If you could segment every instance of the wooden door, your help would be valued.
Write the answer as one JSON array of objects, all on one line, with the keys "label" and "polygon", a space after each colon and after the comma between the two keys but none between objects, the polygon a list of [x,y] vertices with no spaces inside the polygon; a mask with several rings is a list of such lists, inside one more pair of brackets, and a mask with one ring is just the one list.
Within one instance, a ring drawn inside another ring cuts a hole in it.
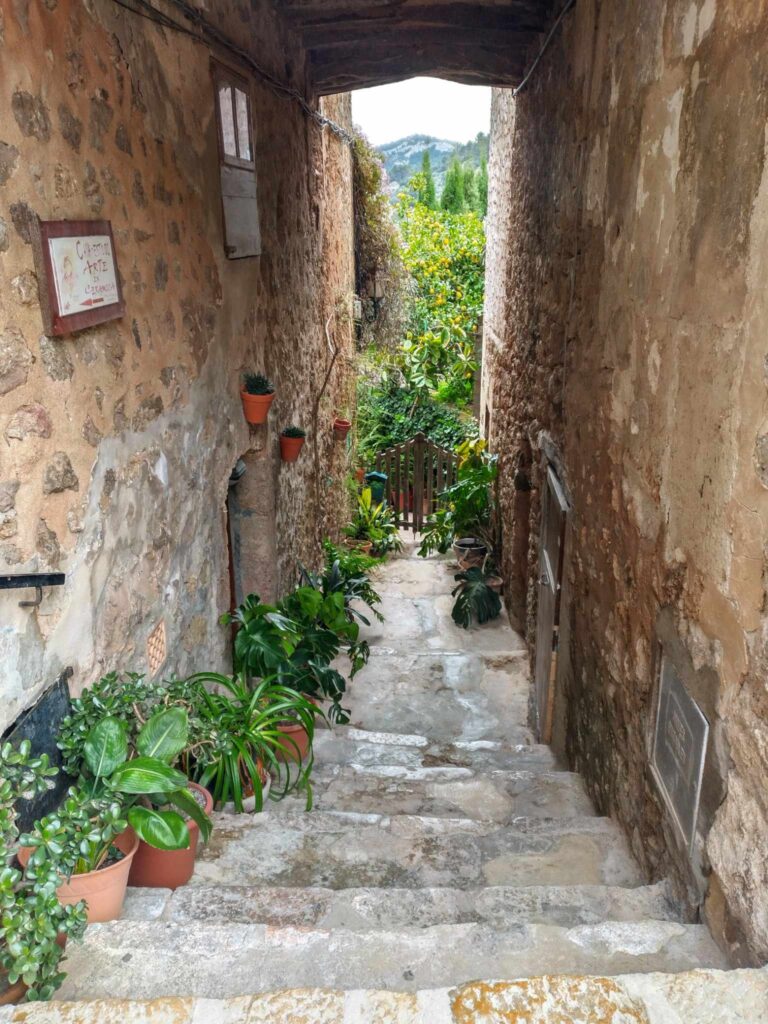
[{"label": "wooden door", "polygon": [[563,546],[568,503],[559,481],[553,469],[549,465],[546,475],[546,481],[542,498],[539,565],[535,668],[534,682],[535,686],[537,725],[540,742],[547,743],[550,739],[551,728],[553,658],[556,644],[563,562]]}]

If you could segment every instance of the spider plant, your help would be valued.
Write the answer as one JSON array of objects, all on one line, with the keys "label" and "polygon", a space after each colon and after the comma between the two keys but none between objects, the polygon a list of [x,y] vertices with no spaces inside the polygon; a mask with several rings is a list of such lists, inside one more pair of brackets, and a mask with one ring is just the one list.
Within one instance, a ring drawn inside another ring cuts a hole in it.
[{"label": "spider plant", "polygon": [[[197,752],[193,773],[197,782],[211,792],[215,801],[222,804],[233,802],[237,812],[244,811],[244,799],[254,794],[256,811],[262,810],[267,773],[272,775],[271,799],[278,800],[295,791],[305,791],[308,811],[312,805],[312,791],[310,781],[312,766],[311,748],[316,716],[323,713],[305,697],[272,676],[249,682],[245,674],[229,676],[213,672],[200,672],[186,680],[195,689],[197,710],[201,718],[210,720],[214,739],[211,745],[203,745]],[[286,724],[301,724],[308,734],[310,754],[307,760],[298,764],[292,758],[292,744],[280,729]]]}]

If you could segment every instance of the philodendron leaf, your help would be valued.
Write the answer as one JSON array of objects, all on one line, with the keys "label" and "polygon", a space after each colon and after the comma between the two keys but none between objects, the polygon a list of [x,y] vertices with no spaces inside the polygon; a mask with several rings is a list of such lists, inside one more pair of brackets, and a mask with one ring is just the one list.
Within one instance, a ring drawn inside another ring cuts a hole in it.
[{"label": "philodendron leaf", "polygon": [[102,777],[111,775],[117,767],[125,762],[128,754],[127,729],[126,724],[114,717],[107,717],[98,722],[89,732],[84,742],[83,751],[85,761],[88,768],[95,777]]},{"label": "philodendron leaf", "polygon": [[190,844],[190,837],[188,828],[183,817],[175,811],[160,811],[140,806],[135,806],[128,811],[128,821],[139,837],[151,846],[164,851],[187,849]]},{"label": "philodendron leaf", "polygon": [[136,739],[136,748],[140,755],[156,758],[167,763],[172,762],[185,747],[188,739],[188,715],[185,709],[176,707],[153,714],[140,731]]},{"label": "philodendron leaf", "polygon": [[185,775],[156,758],[139,757],[119,765],[111,777],[111,783],[114,789],[124,793],[144,794],[169,793],[186,787],[187,779]]},{"label": "philodendron leaf", "polygon": [[210,819],[189,789],[180,789],[169,795],[169,801],[182,810],[186,815],[197,823],[204,842],[207,843],[213,827]]}]

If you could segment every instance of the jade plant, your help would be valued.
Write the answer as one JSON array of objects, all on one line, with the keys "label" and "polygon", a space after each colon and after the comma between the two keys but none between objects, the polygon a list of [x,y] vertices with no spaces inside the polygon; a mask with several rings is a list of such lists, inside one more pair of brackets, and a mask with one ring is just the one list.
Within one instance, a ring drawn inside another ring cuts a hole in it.
[{"label": "jade plant", "polygon": [[84,903],[64,907],[57,898],[56,890],[64,873],[59,855],[24,873],[12,866],[19,839],[15,809],[18,799],[27,799],[46,791],[58,771],[49,764],[47,755],[32,757],[30,741],[24,741],[16,748],[8,742],[0,746],[0,995],[4,988],[22,983],[27,986],[26,999],[31,1000],[49,999],[58,988],[66,976],[59,966],[64,953],[62,937],[80,938],[85,928],[86,916]]}]

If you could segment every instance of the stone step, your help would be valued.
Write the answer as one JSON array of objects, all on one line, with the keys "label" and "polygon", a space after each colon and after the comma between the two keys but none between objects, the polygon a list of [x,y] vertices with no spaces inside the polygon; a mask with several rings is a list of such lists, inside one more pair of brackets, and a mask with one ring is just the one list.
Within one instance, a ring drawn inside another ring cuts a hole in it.
[{"label": "stone step", "polygon": [[67,976],[60,997],[85,999],[113,997],[153,999],[162,996],[232,997],[301,986],[339,989],[388,988],[410,991],[463,984],[479,977],[514,978],[553,973],[613,975],[724,966],[723,958],[704,926],[662,922],[611,922],[568,929],[546,925],[507,926],[502,930],[478,924],[443,925],[430,928],[370,932],[276,928],[263,925],[194,923],[183,927],[172,921],[121,921],[88,927],[82,944],[71,943],[67,951]]},{"label": "stone step", "polygon": [[699,970],[674,974],[663,973],[620,975],[616,977],[555,975],[497,982],[473,981],[453,989],[430,989],[411,993],[375,990],[339,991],[326,987],[297,989],[224,999],[162,998],[144,1002],[108,999],[79,1003],[57,1002],[0,1008],[0,1024],[117,1024],[300,1024],[456,1024],[499,1024],[523,1021],[527,1024],[753,1024],[764,1024],[768,1016],[768,969],[746,969],[733,971]]},{"label": "stone step", "polygon": [[161,919],[187,924],[197,921],[212,923],[258,923],[278,927],[317,928],[321,929],[340,928],[358,931],[429,927],[440,924],[485,923],[499,928],[526,923],[553,924],[568,928],[607,921],[675,920],[679,918],[663,883],[633,889],[603,886],[566,886],[492,887],[464,890],[453,888],[404,889],[361,888],[341,890],[321,888],[294,889],[236,885],[188,885],[175,890],[128,889],[123,916],[134,921]]},{"label": "stone step", "polygon": [[396,765],[409,768],[441,766],[463,767],[478,771],[495,770],[554,770],[558,768],[557,760],[548,746],[534,743],[511,744],[490,740],[439,742],[422,735],[379,732],[346,726],[333,729],[320,729],[315,733],[314,754],[316,764]]},{"label": "stone step", "polygon": [[210,842],[199,855],[192,884],[216,883],[297,887],[318,886],[336,889],[367,887],[420,888],[444,885],[463,889],[491,885],[613,885],[633,887],[644,883],[620,829],[607,818],[586,817],[561,820],[518,818],[511,826],[465,819],[406,816],[385,816],[322,811],[307,813],[244,815],[215,814],[215,827]]},{"label": "stone step", "polygon": [[[313,774],[314,807],[319,810],[353,810],[366,813],[459,817],[505,823],[519,816],[550,818],[564,818],[594,815],[593,805],[579,776],[573,773],[510,771],[480,772],[453,766],[410,768],[395,766],[365,766],[352,764],[317,766]],[[303,808],[304,798],[296,797],[269,804],[269,813],[282,813]]]},{"label": "stone step", "polygon": [[532,743],[533,738],[528,726],[529,681],[528,662],[525,653],[489,655],[457,651],[409,651],[398,648],[373,648],[369,662],[350,684],[343,704],[351,710],[351,721],[356,727],[383,732],[417,733],[442,742],[493,740],[507,744]]}]

